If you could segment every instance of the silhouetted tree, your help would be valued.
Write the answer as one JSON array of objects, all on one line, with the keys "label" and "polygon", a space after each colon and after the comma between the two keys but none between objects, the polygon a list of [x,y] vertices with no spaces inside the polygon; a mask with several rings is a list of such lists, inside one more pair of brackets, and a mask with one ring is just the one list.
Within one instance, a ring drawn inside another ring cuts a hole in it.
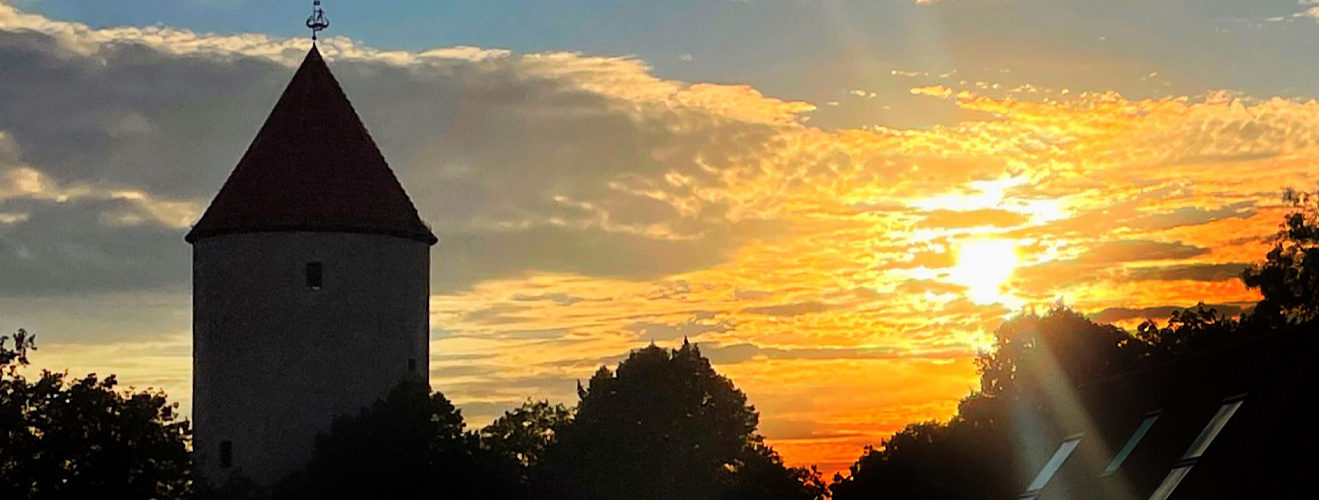
[{"label": "silhouetted tree", "polygon": [[730,472],[722,497],[726,500],[805,500],[826,498],[829,491],[817,468],[787,467],[778,453],[757,439],[756,443],[745,449]]},{"label": "silhouetted tree", "polygon": [[1013,421],[1024,412],[1032,415],[1031,421],[1050,421],[1058,409],[1046,394],[1059,384],[1079,385],[1133,365],[1146,350],[1140,339],[1110,325],[1099,325],[1066,308],[1054,308],[1043,315],[1025,314],[1012,318],[995,330],[995,348],[975,360],[981,373],[981,389],[960,401],[957,414],[947,422],[933,421],[911,424],[885,441],[880,448],[869,448],[846,474],[836,476],[830,486],[834,500],[846,500],[880,498],[921,499],[1009,498],[1021,492],[1014,469]]},{"label": "silhouetted tree", "polygon": [[1267,254],[1264,261],[1250,266],[1242,274],[1243,281],[1249,289],[1258,289],[1264,298],[1256,306],[1254,315],[1257,319],[1275,323],[1307,321],[1319,317],[1319,196],[1290,190],[1284,192],[1284,200],[1292,205],[1294,210],[1284,218],[1284,222],[1275,238],[1274,246]]},{"label": "silhouetted tree", "polygon": [[[4,367],[0,372],[0,379],[6,376],[14,377],[19,369],[30,364],[27,355],[30,350],[36,350],[34,335],[29,335],[27,331],[20,328],[12,335],[0,336],[0,367]],[[14,340],[15,345],[13,349],[7,348],[8,340]]]},{"label": "silhouetted tree", "polygon": [[528,488],[532,482],[532,474],[540,471],[539,465],[548,447],[554,443],[556,438],[572,421],[572,410],[560,404],[552,404],[547,401],[529,401],[507,412],[479,432],[481,447],[493,455],[492,459],[493,465],[505,467],[498,473]]},{"label": "silhouetted tree", "polygon": [[[69,381],[67,374],[42,371],[39,378],[29,382],[19,370],[28,363],[27,352],[35,348],[32,338],[20,329],[16,334],[0,338],[0,499],[77,499],[90,498],[161,499],[188,498],[191,494],[190,457],[187,445],[190,433],[189,423],[180,419],[176,403],[170,403],[162,391],[120,391],[114,375],[101,379],[94,374]],[[14,350],[5,347],[10,338],[16,341]]]},{"label": "silhouetted tree", "polygon": [[431,393],[426,382],[419,378],[410,378],[399,384],[387,397],[362,410],[359,414],[335,417],[329,431],[317,436],[312,458],[305,471],[292,474],[274,488],[276,498],[358,499],[365,498],[516,498],[516,485],[497,476],[494,471],[508,468],[491,466],[494,454],[481,451],[477,435],[465,431],[461,413],[441,393]]},{"label": "silhouetted tree", "polygon": [[572,413],[570,409],[560,404],[552,404],[547,401],[528,401],[520,406],[506,412],[500,417],[480,431],[480,440],[483,447],[518,463],[524,467],[531,467],[537,464],[547,448],[554,440],[556,435],[572,422]]},{"label": "silhouetted tree", "polygon": [[981,394],[992,397],[1010,395],[1016,390],[1030,391],[1037,389],[1039,384],[1062,377],[1071,384],[1078,384],[1109,371],[1129,366],[1138,354],[1139,349],[1123,349],[1133,342],[1133,336],[1115,326],[1095,324],[1080,314],[1065,308],[1054,308],[1044,315],[1026,314],[1015,317],[1001,325],[995,332],[995,346],[991,351],[977,358],[977,365],[981,372]]},{"label": "silhouetted tree", "polygon": [[1143,356],[1156,361],[1221,346],[1255,331],[1242,329],[1238,321],[1223,316],[1215,308],[1208,308],[1201,302],[1195,308],[1173,310],[1165,326],[1161,327],[1154,320],[1147,320],[1138,326],[1135,337],[1145,345],[1140,347],[1146,350]]},{"label": "silhouetted tree", "polygon": [[[1201,303],[1194,308],[1174,310],[1164,327],[1152,320],[1142,323],[1133,335],[1110,325],[1097,325],[1073,311],[1060,308],[1041,316],[1028,314],[1015,317],[997,328],[995,347],[975,360],[981,373],[980,389],[962,400],[956,415],[946,423],[928,422],[909,425],[876,448],[868,448],[846,475],[838,474],[830,486],[834,500],[885,498],[1011,498],[1023,485],[1014,482],[1014,429],[1054,425],[1067,419],[1061,412],[1077,410],[1075,398],[1056,394],[1059,389],[1068,392],[1127,369],[1158,364],[1178,357],[1225,348],[1249,336],[1278,332],[1280,327],[1319,318],[1319,196],[1289,191],[1285,197],[1297,209],[1286,217],[1273,248],[1263,261],[1242,272],[1246,286],[1260,290],[1263,297],[1253,312],[1236,321]],[[1013,422],[1025,414],[1028,422]]]},{"label": "silhouetted tree", "polygon": [[974,427],[955,421],[947,423],[933,421],[911,424],[885,441],[879,449],[868,447],[859,460],[849,468],[847,476],[837,475],[831,487],[834,500],[875,499],[957,499],[1008,498],[1013,494],[1011,482],[1004,479],[1011,477],[1011,462],[1004,462],[1006,433],[1002,427]]},{"label": "silhouetted tree", "polygon": [[[784,467],[754,433],[759,420],[756,412],[730,380],[716,373],[697,347],[684,341],[682,348],[671,351],[652,346],[633,352],[614,372],[602,367],[579,392],[580,400],[575,418],[546,453],[546,475],[551,490],[561,497],[577,499],[671,499],[694,500],[740,498],[757,493],[755,488],[787,484],[784,490],[760,493],[762,498],[812,498],[812,490],[801,482],[810,475]],[[770,478],[779,483],[750,484],[753,477]]]}]

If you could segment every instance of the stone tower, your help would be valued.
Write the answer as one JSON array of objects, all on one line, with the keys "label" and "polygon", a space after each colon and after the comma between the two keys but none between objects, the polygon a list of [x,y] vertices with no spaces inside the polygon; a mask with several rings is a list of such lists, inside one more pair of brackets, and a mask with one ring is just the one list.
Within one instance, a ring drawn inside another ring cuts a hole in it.
[{"label": "stone tower", "polygon": [[384,395],[407,374],[428,374],[429,247],[438,241],[422,220],[320,55],[313,46],[242,159],[185,240],[193,245],[194,445],[198,473],[216,483],[238,472],[266,485],[308,461],[316,433],[327,430],[334,415],[352,414]]}]

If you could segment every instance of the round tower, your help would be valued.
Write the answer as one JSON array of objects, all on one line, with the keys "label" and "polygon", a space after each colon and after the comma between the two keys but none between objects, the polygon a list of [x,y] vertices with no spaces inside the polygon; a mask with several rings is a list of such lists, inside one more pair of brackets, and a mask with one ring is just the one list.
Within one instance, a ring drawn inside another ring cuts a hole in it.
[{"label": "round tower", "polygon": [[194,448],[197,471],[216,484],[237,472],[266,485],[307,463],[317,433],[327,430],[334,415],[353,414],[388,393],[404,376],[428,374],[429,249],[437,240],[424,223],[315,47],[306,57],[253,142],[186,240],[193,245],[194,374],[193,389]]}]

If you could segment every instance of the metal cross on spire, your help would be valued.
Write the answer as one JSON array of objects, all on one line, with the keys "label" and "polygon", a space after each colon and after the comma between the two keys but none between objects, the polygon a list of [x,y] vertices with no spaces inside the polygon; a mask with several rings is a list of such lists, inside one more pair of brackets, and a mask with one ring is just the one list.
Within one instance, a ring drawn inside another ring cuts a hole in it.
[{"label": "metal cross on spire", "polygon": [[329,27],[330,23],[327,17],[325,17],[320,0],[314,0],[313,5],[312,13],[306,22],[306,26],[312,30],[312,34],[313,44],[315,44],[319,32]]}]

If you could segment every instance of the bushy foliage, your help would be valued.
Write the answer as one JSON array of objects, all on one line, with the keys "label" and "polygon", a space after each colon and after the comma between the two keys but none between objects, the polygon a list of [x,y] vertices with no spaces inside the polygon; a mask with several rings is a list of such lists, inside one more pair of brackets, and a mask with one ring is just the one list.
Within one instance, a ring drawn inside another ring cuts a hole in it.
[{"label": "bushy foliage", "polygon": [[465,431],[461,413],[439,392],[432,393],[424,380],[411,378],[402,382],[385,398],[364,409],[358,415],[343,415],[335,418],[329,431],[317,436],[312,458],[305,471],[291,475],[275,487],[275,498],[359,499],[364,498],[413,498],[430,497],[499,499],[518,497],[517,485],[501,478],[495,471],[508,469],[497,465],[498,457],[482,449],[477,434]]},{"label": "bushy foliage", "polygon": [[[311,462],[306,469],[288,476],[273,488],[273,498],[371,498],[592,499],[643,498],[685,500],[819,500],[828,492],[817,470],[789,467],[754,431],[759,417],[729,379],[717,374],[695,346],[686,344],[672,352],[652,346],[635,352],[614,371],[602,368],[580,392],[580,404],[572,409],[545,401],[526,401],[477,432],[466,431],[461,413],[440,393],[431,393],[424,380],[405,380],[388,396],[355,415],[337,416],[330,430],[317,438]],[[241,481],[205,490],[207,499],[266,499],[262,489]]]},{"label": "bushy foliage", "polygon": [[1071,309],[1055,308],[1042,315],[1024,314],[1007,321],[995,331],[995,347],[975,360],[981,373],[981,389],[960,401],[957,415],[946,422],[928,421],[909,425],[876,448],[868,448],[846,474],[836,476],[830,487],[835,500],[882,498],[921,499],[1008,498],[1020,493],[1013,467],[1012,425],[1023,409],[1047,421],[1052,410],[1036,398],[1058,384],[1080,385],[1133,365],[1144,351],[1138,339],[1115,327],[1095,324]]},{"label": "bushy foliage", "polygon": [[1003,323],[995,332],[995,348],[976,359],[981,375],[980,390],[967,396],[959,404],[957,415],[945,423],[934,421],[911,424],[882,443],[881,448],[868,448],[846,474],[836,476],[831,486],[834,500],[881,498],[953,499],[958,498],[1009,498],[1021,492],[1020,476],[1014,469],[1013,430],[1024,424],[1017,419],[1027,418],[1026,426],[1048,425],[1067,419],[1062,413],[1074,408],[1056,407],[1061,392],[1094,383],[1121,371],[1162,363],[1180,356],[1227,346],[1251,332],[1243,330],[1242,324],[1200,304],[1194,308],[1174,311],[1164,327],[1151,320],[1142,324],[1134,335],[1112,326],[1095,324],[1077,312],[1057,307],[1043,315],[1023,314]]},{"label": "bushy foliage", "polygon": [[1288,190],[1283,199],[1295,209],[1285,217],[1273,245],[1263,261],[1252,265],[1243,272],[1242,279],[1248,288],[1259,290],[1263,297],[1256,307],[1256,319],[1278,323],[1294,323],[1308,321],[1319,317],[1319,195]]},{"label": "bushy foliage", "polygon": [[1109,325],[1097,325],[1074,311],[1058,307],[1041,316],[1026,314],[1007,321],[996,330],[996,348],[975,360],[981,372],[981,389],[962,399],[956,416],[946,422],[931,421],[909,425],[876,448],[868,448],[845,475],[837,475],[830,486],[834,500],[885,498],[905,499],[1010,498],[1021,492],[1020,475],[1014,469],[1014,431],[1024,424],[1015,420],[1028,417],[1027,426],[1049,425],[1067,419],[1061,413],[1070,409],[1056,407],[1060,390],[1071,391],[1126,370],[1158,365],[1186,355],[1226,348],[1247,337],[1272,332],[1267,323],[1256,321],[1243,322],[1226,317],[1201,303],[1194,308],[1174,310],[1165,325],[1146,320],[1133,335]]},{"label": "bushy foliage", "polygon": [[[122,391],[113,375],[101,379],[94,374],[72,379],[67,374],[44,371],[33,381],[23,376],[20,369],[27,364],[27,352],[35,348],[32,338],[21,330],[7,338],[0,337],[0,499],[76,499],[91,498],[158,499],[191,498],[189,439],[191,426],[177,412],[177,403],[170,403],[163,391]],[[16,341],[14,350],[5,346],[10,338]]]},{"label": "bushy foliage", "polygon": [[827,494],[827,487],[817,468],[787,467],[778,453],[759,440],[757,435],[755,443],[741,452],[737,460],[729,472],[720,498],[724,500],[801,500],[824,499]]},{"label": "bushy foliage", "polygon": [[589,500],[622,498],[703,500],[751,498],[813,499],[823,495],[823,487],[814,471],[787,468],[755,432],[759,415],[730,380],[716,373],[697,347],[686,342],[679,349],[667,350],[652,346],[634,352],[612,372],[603,366],[579,392],[580,399],[574,421],[546,453],[545,490],[561,498]]},{"label": "bushy foliage", "polygon": [[1067,308],[1054,308],[1044,315],[1024,314],[1007,321],[995,331],[995,348],[977,358],[976,362],[981,374],[981,393],[985,396],[1011,396],[1020,391],[1036,391],[1040,384],[1052,381],[1061,376],[1072,383],[1077,384],[1128,365],[1139,350],[1130,349],[1132,338],[1127,332],[1110,325],[1097,325],[1078,313]]},{"label": "bushy foliage", "polygon": [[528,401],[518,407],[508,411],[479,432],[481,446],[524,468],[530,468],[538,465],[546,450],[555,440],[556,436],[572,423],[572,410],[560,404],[553,404],[543,401]]},{"label": "bushy foliage", "polygon": [[1251,332],[1242,330],[1240,322],[1222,315],[1215,308],[1207,308],[1202,302],[1193,309],[1189,308],[1173,311],[1165,326],[1160,327],[1156,321],[1148,320],[1138,326],[1135,337],[1139,340],[1139,346],[1145,350],[1143,356],[1154,360],[1169,359],[1179,356],[1223,346],[1240,339]]}]

